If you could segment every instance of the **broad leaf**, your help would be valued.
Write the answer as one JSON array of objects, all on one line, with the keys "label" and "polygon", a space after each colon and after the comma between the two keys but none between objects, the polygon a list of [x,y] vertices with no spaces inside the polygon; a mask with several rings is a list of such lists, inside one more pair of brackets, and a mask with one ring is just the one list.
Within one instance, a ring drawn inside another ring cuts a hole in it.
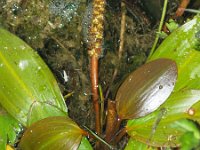
[{"label": "broad leaf", "polygon": [[[131,138],[130,138],[124,150],[154,150],[154,149],[153,147],[149,147],[149,146],[145,144],[135,140]],[[155,147],[155,149],[155,150],[157,149]]]},{"label": "broad leaf", "polygon": [[47,103],[44,103],[36,101],[31,105],[30,110],[27,116],[27,124],[28,126],[32,124],[32,123],[37,121],[40,118],[45,118],[49,116],[63,116],[63,111],[62,111],[55,106],[52,105]]},{"label": "broad leaf", "polygon": [[21,130],[21,128],[18,122],[19,121],[17,121],[12,117],[0,106],[0,129],[1,127],[0,132],[0,149],[6,149],[6,145],[9,140],[9,143],[13,145],[17,137],[17,135]]},{"label": "broad leaf", "polygon": [[200,16],[196,16],[196,17],[175,31],[167,38],[166,38],[158,48],[150,59],[151,60],[162,58],[166,58],[171,59],[175,61],[178,67],[178,79],[176,83],[174,91],[177,91],[183,88],[194,89],[200,89],[200,51],[199,53],[200,47],[200,40],[199,36],[200,32]]},{"label": "broad leaf", "polygon": [[200,131],[198,126],[193,122],[190,120],[185,119],[181,120],[182,121],[178,123],[179,127],[185,129],[187,132],[182,136],[181,136],[179,140],[180,140],[181,144],[181,150],[188,150],[195,149],[199,149],[200,143]]},{"label": "broad leaf", "polygon": [[199,50],[200,40],[198,37],[200,29],[200,17],[196,15],[196,17],[175,31],[163,41],[150,60],[161,58],[168,58],[176,61],[178,68],[178,78],[173,93],[162,106],[159,110],[143,118],[138,119],[129,121],[127,125],[128,133],[131,137],[144,142],[151,145],[164,146],[176,146],[181,143],[177,140],[184,134],[185,130],[183,130],[176,124],[178,124],[176,120],[183,118],[187,118],[191,119],[196,120],[200,123],[200,90],[199,92],[200,86],[200,54]]},{"label": "broad leaf", "polygon": [[194,133],[192,132],[186,132],[183,136],[182,135],[180,139],[181,145],[181,150],[198,150],[200,147],[200,140],[194,137]]},{"label": "broad leaf", "polygon": [[[186,119],[182,119],[182,120],[178,122],[178,126],[181,128],[185,129],[186,131],[191,132],[193,133],[193,137],[199,140],[200,140],[200,130],[197,124],[194,122],[190,120]],[[190,140],[192,140],[191,138]]]},{"label": "broad leaf", "polygon": [[160,59],[153,61],[144,65],[129,75],[120,87],[117,93],[116,98],[117,105],[116,106],[118,115],[120,119],[129,119],[138,118],[146,115],[152,112],[158,108],[168,97],[171,93],[174,87],[175,82],[177,77],[177,68],[175,62],[168,59]]},{"label": "broad leaf", "polygon": [[150,114],[145,117],[133,120],[128,121],[127,127],[127,131],[130,136],[140,141],[149,145],[156,146],[171,146],[173,147],[178,146],[179,142],[178,140],[180,136],[184,134],[185,130],[182,130],[179,126],[178,128],[178,123],[174,123],[174,122],[183,118],[193,118],[194,116],[188,113],[188,111],[193,105],[194,104],[198,102],[200,98],[200,90],[188,90],[184,91],[180,91],[176,93],[173,93],[168,99],[162,106],[161,108],[151,114]]},{"label": "broad leaf", "polygon": [[31,125],[25,132],[23,136],[19,145],[20,148],[26,150],[46,150],[50,149],[54,150],[65,150],[63,149],[70,150],[74,150],[78,149],[80,143],[82,138],[82,134],[85,132],[79,128],[77,124],[67,117],[58,116],[56,117],[51,117],[43,119]]},{"label": "broad leaf", "polygon": [[[30,119],[29,120],[36,121],[49,116],[60,115],[66,115],[66,111],[67,112],[64,100],[61,94],[56,81],[54,77],[46,65],[36,52],[35,52],[24,42],[12,34],[0,28],[0,81],[0,103],[13,117],[26,126],[27,124],[27,117],[30,112],[33,104],[36,107],[35,103],[41,105],[38,105],[41,115],[37,115],[38,118]],[[41,104],[45,104],[46,103],[53,106],[46,109],[42,110]],[[29,122],[30,125],[33,122]]]}]

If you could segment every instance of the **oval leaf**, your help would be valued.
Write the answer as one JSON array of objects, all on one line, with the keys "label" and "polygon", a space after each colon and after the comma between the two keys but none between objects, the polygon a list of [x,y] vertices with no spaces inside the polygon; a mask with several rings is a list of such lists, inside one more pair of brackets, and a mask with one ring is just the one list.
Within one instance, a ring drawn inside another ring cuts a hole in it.
[{"label": "oval leaf", "polygon": [[[178,125],[176,121],[185,118],[191,119],[198,118],[200,117],[200,111],[194,107],[198,104],[200,104],[199,99],[200,101],[200,90],[181,90],[183,91],[176,92],[171,95],[170,96],[167,101],[163,104],[161,108],[160,108],[154,112],[144,117],[138,119],[130,120],[128,122],[126,128],[129,135],[133,138],[149,145],[161,147],[166,146],[164,147],[170,146],[175,147],[179,145],[180,143],[178,139],[179,139],[181,135],[183,135],[185,131],[181,129]],[[192,107],[194,111],[197,111],[193,114],[189,113],[189,111]]]},{"label": "oval leaf", "polygon": [[[176,30],[166,38],[158,48],[150,59],[151,61],[155,59],[164,58],[175,60],[178,67],[179,76],[172,94],[162,106],[162,108],[142,118],[137,119],[128,121],[127,127],[128,133],[131,137],[140,141],[146,142],[148,144],[159,146],[176,146],[180,144],[179,137],[184,134],[183,130],[177,126],[177,120],[184,118],[188,118],[200,122],[200,90],[200,54],[199,50],[200,40],[198,35],[200,30],[200,19],[199,15],[188,22],[181,27]],[[163,114],[162,110],[166,110]],[[150,138],[152,141],[148,142]]]},{"label": "oval leaf", "polygon": [[[62,115],[66,115],[67,110],[65,103],[58,86],[56,81],[54,77],[46,65],[36,52],[24,42],[17,37],[7,31],[0,29],[0,81],[1,79],[0,86],[0,104],[16,119],[21,123],[27,127],[27,116],[30,110],[32,105],[35,101],[39,102],[48,103],[52,105],[58,107],[56,108],[53,107],[49,108],[48,112],[52,112],[49,116],[53,116],[55,111],[59,108],[62,113]],[[39,118],[34,119],[35,121],[43,119],[39,117],[45,115],[38,115]],[[41,110],[42,113],[47,113],[43,110]]]},{"label": "oval leaf", "polygon": [[166,58],[174,60],[177,64],[179,73],[178,74],[178,79],[175,86],[174,91],[175,92],[184,88],[193,89],[200,89],[200,40],[199,36],[200,26],[200,17],[198,14],[196,17],[185,24],[181,27],[176,30],[165,39],[158,48],[150,59],[151,61],[155,59],[164,58]]},{"label": "oval leaf", "polygon": [[19,145],[20,148],[26,150],[46,150],[50,149],[54,150],[65,150],[63,149],[70,150],[77,150],[82,139],[83,130],[80,129],[77,124],[67,117],[57,116],[59,117],[51,117],[43,119],[33,124],[27,129],[22,137],[21,141]]},{"label": "oval leaf", "polygon": [[118,115],[120,119],[129,119],[138,118],[146,115],[152,112],[158,108],[168,97],[171,93],[174,87],[175,82],[177,77],[177,69],[176,64],[174,61],[167,59],[160,59],[153,61],[144,65],[129,75],[120,87],[118,91],[116,96],[117,108]]}]

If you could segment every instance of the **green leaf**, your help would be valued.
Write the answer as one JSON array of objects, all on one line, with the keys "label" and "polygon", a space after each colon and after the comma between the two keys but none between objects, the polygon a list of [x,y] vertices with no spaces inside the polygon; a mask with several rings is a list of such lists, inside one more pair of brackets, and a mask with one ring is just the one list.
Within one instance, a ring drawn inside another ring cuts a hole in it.
[{"label": "green leaf", "polygon": [[178,67],[178,78],[175,87],[175,92],[179,90],[184,88],[193,89],[200,89],[200,51],[199,53],[200,47],[200,39],[198,35],[200,30],[200,16],[196,16],[196,17],[178,29],[176,30],[165,39],[158,48],[150,59],[151,60],[157,59],[160,58],[166,58],[171,59],[175,61]]},{"label": "green leaf", "polygon": [[9,143],[13,145],[16,139],[17,135],[21,130],[21,126],[19,125],[18,121],[17,121],[12,117],[0,106],[0,128],[1,126],[0,133],[0,148],[2,149],[6,149],[6,145],[8,140],[9,142]]},{"label": "green leaf", "polygon": [[118,115],[120,119],[129,119],[138,118],[146,115],[154,111],[168,98],[172,91],[177,77],[177,68],[175,62],[168,59],[160,59],[153,61],[144,65],[129,75],[120,87],[117,93],[116,98],[116,106]]},{"label": "green leaf", "polygon": [[138,141],[134,140],[135,139],[130,138],[124,150],[154,150],[154,148],[150,147],[147,145]]},{"label": "green leaf", "polygon": [[78,149],[79,150],[93,150],[92,146],[91,145],[87,139],[86,137],[83,137],[80,145]]},{"label": "green leaf", "polygon": [[192,149],[196,150],[199,149],[200,144],[199,139],[198,139],[194,137],[194,133],[192,132],[186,132],[183,136],[182,135],[180,139],[181,145],[181,150],[194,150]]},{"label": "green leaf", "polygon": [[63,150],[63,149],[72,150],[78,149],[80,143],[82,139],[82,135],[84,132],[83,130],[79,128],[77,124],[67,117],[58,116],[56,117],[49,117],[41,120],[33,124],[27,129],[22,137],[21,141],[19,145],[20,148],[26,150],[46,150],[50,149]]},{"label": "green leaf", "polygon": [[39,117],[40,118],[46,118],[50,116],[65,116],[67,115],[62,112],[64,111],[62,111],[55,106],[52,106],[51,104],[39,102],[35,101],[31,106],[29,113],[27,116],[27,124],[28,126],[32,124],[32,123],[37,121]]},{"label": "green leaf", "polygon": [[180,141],[178,139],[186,132],[178,125],[179,120],[183,118],[188,118],[200,122],[200,90],[199,92],[200,86],[200,54],[199,50],[200,40],[198,35],[200,30],[200,17],[196,15],[196,17],[175,31],[164,40],[150,59],[151,60],[162,58],[166,58],[171,59],[175,61],[178,67],[178,77],[173,93],[160,108],[156,111],[142,118],[129,121],[127,125],[128,134],[133,138],[151,145],[158,146],[170,146],[174,147],[180,145]]},{"label": "green leaf", "polygon": [[176,29],[177,29],[179,25],[172,19],[171,20],[170,18],[168,23],[166,23],[166,25],[170,32],[172,32]]},{"label": "green leaf", "polygon": [[[63,98],[59,89],[56,81],[54,77],[50,71],[47,66],[35,51],[24,42],[17,37],[7,31],[0,29],[0,81],[0,104],[16,119],[21,123],[27,127],[27,119],[32,121],[36,121],[41,119],[45,117],[56,115],[66,115],[67,109]],[[37,115],[38,118],[26,118],[30,112],[33,104],[34,106],[34,109],[40,110],[41,115]],[[42,110],[42,108],[48,106],[40,106],[46,103],[52,106],[47,109]],[[41,108],[36,108],[37,106]],[[35,104],[40,104],[38,105],[34,105]]]},{"label": "green leaf", "polygon": [[182,150],[199,149],[200,147],[200,131],[197,125],[193,121],[186,119],[182,119],[181,121],[177,122],[176,122],[179,128],[181,128],[187,131],[185,132],[187,133],[185,133],[181,136],[179,140],[181,144],[181,150]]},{"label": "green leaf", "polygon": [[131,137],[149,145],[156,146],[170,146],[174,147],[178,145],[179,143],[178,139],[180,136],[184,134],[185,130],[184,130],[179,127],[178,128],[178,123],[174,123],[174,122],[183,118],[192,118],[194,117],[187,113],[187,112],[193,105],[194,104],[199,101],[200,95],[200,90],[188,90],[184,91],[180,91],[176,93],[173,93],[163,105],[156,111],[142,118],[137,119],[128,121],[126,128],[128,133]]},{"label": "green leaf", "polygon": [[199,139],[200,139],[200,130],[196,124],[192,121],[187,119],[183,119],[178,122],[175,123],[181,128],[185,129],[186,131],[193,132],[193,134],[194,138]]}]

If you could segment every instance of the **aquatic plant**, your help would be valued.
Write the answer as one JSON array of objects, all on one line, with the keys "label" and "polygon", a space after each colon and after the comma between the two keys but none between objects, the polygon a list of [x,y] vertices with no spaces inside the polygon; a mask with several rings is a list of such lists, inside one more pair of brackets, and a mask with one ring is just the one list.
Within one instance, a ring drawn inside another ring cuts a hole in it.
[{"label": "aquatic plant", "polygon": [[[0,115],[0,125],[6,130],[0,130],[0,145],[4,150],[9,139],[11,143],[15,143],[16,135],[20,132],[20,128],[24,127],[23,135],[19,142],[18,147],[24,149],[92,149],[92,148],[86,137],[98,144],[94,146],[98,149],[103,148],[108,148],[113,149],[126,133],[131,137],[125,149],[130,149],[141,145],[145,148],[146,145],[157,147],[177,147],[181,143],[179,138],[184,136],[186,130],[193,131],[195,138],[199,140],[199,130],[183,119],[187,118],[199,122],[199,107],[200,85],[199,74],[200,70],[199,51],[199,42],[200,16],[196,17],[181,27],[177,29],[169,36],[165,39],[155,52],[149,59],[148,62],[130,74],[122,83],[118,90],[114,100],[108,100],[107,115],[107,121],[105,131],[102,127],[103,125],[101,119],[106,116],[101,116],[99,106],[102,110],[103,105],[99,104],[99,93],[103,103],[103,93],[98,91],[98,62],[103,36],[103,17],[104,9],[97,4],[92,15],[97,14],[92,20],[88,36],[89,40],[88,50],[91,67],[92,93],[96,116],[96,129],[97,135],[87,127],[76,124],[73,120],[68,117],[67,108],[65,104],[64,99],[52,74],[46,65],[36,52],[21,40],[4,29],[0,29],[0,97],[1,110]],[[99,14],[100,20],[95,19]],[[100,12],[94,12],[100,8]],[[96,27],[101,23],[99,28]],[[97,143],[94,139],[98,140]],[[105,136],[105,139],[101,138]]]}]

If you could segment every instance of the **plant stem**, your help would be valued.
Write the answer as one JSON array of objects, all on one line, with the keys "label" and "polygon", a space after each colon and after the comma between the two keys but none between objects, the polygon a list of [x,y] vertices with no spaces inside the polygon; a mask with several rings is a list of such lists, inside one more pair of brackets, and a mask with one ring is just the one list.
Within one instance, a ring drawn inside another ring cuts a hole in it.
[{"label": "plant stem", "polygon": [[[161,32],[163,24],[164,24],[164,21],[166,13],[168,0],[165,0],[164,3],[162,14],[159,26],[158,31],[158,33]],[[159,34],[156,34],[156,37],[153,45],[149,55],[148,58],[149,59],[152,55],[154,52],[158,42],[159,38]]]},{"label": "plant stem", "polygon": [[85,126],[82,127],[86,128],[89,132],[87,132],[87,136],[94,138],[95,138],[106,145],[107,146],[111,149],[113,149],[113,147],[105,141],[99,136],[97,135],[91,130]]},{"label": "plant stem", "polygon": [[93,3],[92,15],[91,22],[89,30],[88,41],[88,53],[90,61],[90,74],[92,93],[92,98],[94,107],[95,115],[95,126],[97,134],[99,134],[101,133],[100,114],[98,99],[99,99],[98,90],[98,61],[99,57],[101,54],[102,50],[103,32],[104,31],[103,26],[104,18],[105,4],[105,0],[94,0]]},{"label": "plant stem", "polygon": [[97,133],[100,134],[101,129],[99,128],[101,127],[100,122],[100,115],[99,104],[98,99],[99,101],[98,90],[98,58],[94,56],[93,56],[90,58],[91,62],[91,67],[90,74],[92,89],[92,94],[93,102],[95,113],[95,128]]},{"label": "plant stem", "polygon": [[189,12],[193,13],[200,14],[200,10],[190,9],[185,9],[183,10]]},{"label": "plant stem", "polygon": [[99,88],[100,102],[100,120],[101,128],[100,126],[101,133],[103,128],[104,114],[104,98],[102,89],[101,85],[98,86]]},{"label": "plant stem", "polygon": [[121,22],[120,37],[120,42],[118,56],[119,60],[121,60],[122,55],[124,47],[124,36],[126,24],[126,7],[124,2],[121,2],[121,13],[122,11],[121,18]]},{"label": "plant stem", "polygon": [[111,141],[115,141],[115,137],[116,138],[114,135],[116,135],[120,128],[120,126],[122,122],[122,120],[121,119],[117,117],[117,120],[115,126],[113,130],[113,137],[112,137]]},{"label": "plant stem", "polygon": [[115,128],[117,119],[116,104],[115,101],[109,100],[108,98],[107,110],[107,114],[106,129],[106,133],[105,140],[108,142],[110,142],[112,138],[115,133],[113,132],[115,132]]},{"label": "plant stem", "polygon": [[123,136],[127,134],[127,132],[126,128],[122,128],[118,133],[115,139],[115,143],[117,143],[121,140]]},{"label": "plant stem", "polygon": [[182,0],[176,12],[176,17],[179,17],[183,15],[185,9],[188,5],[190,1],[191,0]]},{"label": "plant stem", "polygon": [[126,6],[124,2],[121,2],[121,21],[120,36],[120,41],[118,53],[118,60],[119,64],[118,65],[115,69],[113,73],[109,88],[108,89],[106,93],[105,98],[106,100],[108,97],[110,92],[110,88],[114,81],[118,73],[118,71],[120,64],[121,59],[124,48],[124,36],[126,24]]}]

